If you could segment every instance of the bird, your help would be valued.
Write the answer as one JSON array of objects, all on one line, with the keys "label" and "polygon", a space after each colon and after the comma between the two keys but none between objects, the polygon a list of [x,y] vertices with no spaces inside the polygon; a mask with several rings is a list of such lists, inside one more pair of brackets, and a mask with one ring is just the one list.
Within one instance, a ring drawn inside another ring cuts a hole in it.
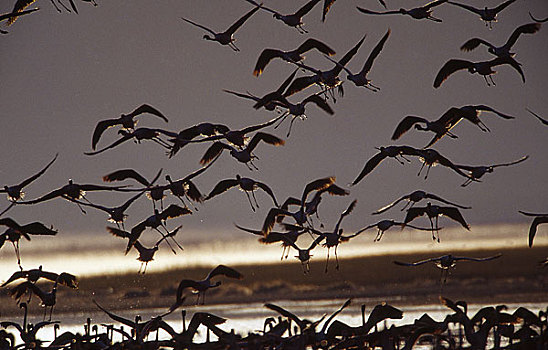
[{"label": "bird", "polygon": [[205,292],[211,288],[215,288],[221,285],[221,281],[218,281],[212,284],[212,279],[218,276],[223,276],[234,279],[241,280],[245,277],[241,273],[234,269],[224,265],[218,265],[209,272],[205,279],[201,280],[195,280],[185,279],[181,280],[178,286],[176,294],[176,302],[171,306],[170,310],[174,310],[180,306],[184,300],[183,295],[185,289],[190,288],[194,290],[198,294],[197,305],[201,295],[202,299],[202,305],[205,304]]},{"label": "bird", "polygon": [[[436,205],[432,205],[429,201],[425,207],[414,207],[407,210],[406,216],[404,220],[404,224],[406,225],[410,222],[419,217],[426,214],[428,216],[431,226],[432,236],[433,240],[440,241],[439,236],[436,238],[434,233],[439,230],[438,224],[438,220],[439,216],[446,216],[455,221],[461,224],[466,230],[470,230],[469,226],[460,212],[458,208],[454,207],[443,207]],[[431,219],[435,219],[435,226],[433,220]]]},{"label": "bird", "polygon": [[541,117],[537,114],[529,109],[526,108],[526,110],[532,114],[534,116],[543,124],[547,126],[548,126],[548,120]]},{"label": "bird", "polygon": [[[244,93],[223,89],[224,92],[243,98],[254,101],[256,103],[260,102],[261,98],[247,91]],[[263,107],[268,111],[279,111],[279,108],[280,102],[275,101],[271,101],[266,103]]]},{"label": "bird", "polygon": [[483,9],[464,4],[451,1],[447,1],[448,3],[462,8],[472,12],[480,16],[480,17],[490,29],[492,28],[492,22],[497,22],[497,17],[498,13],[505,9],[508,6],[517,0],[508,0],[494,8],[488,8],[486,5]]},{"label": "bird", "polygon": [[102,177],[103,182],[108,182],[123,181],[127,179],[132,179],[146,187],[142,190],[137,191],[145,192],[147,196],[153,203],[153,209],[157,208],[156,207],[156,201],[160,200],[161,206],[162,211],[163,209],[163,202],[165,186],[157,185],[153,185],[161,174],[162,170],[161,168],[157,174],[152,181],[148,181],[145,177],[133,169],[122,169],[110,173]]},{"label": "bird", "polygon": [[[467,69],[470,74],[478,73],[483,76],[488,86],[496,85],[491,75],[497,73],[492,68],[499,65],[508,64],[520,74],[524,83],[525,81],[525,76],[519,64],[515,60],[505,56],[499,57],[489,61],[474,62],[458,59],[451,59],[445,63],[437,74],[435,78],[433,86],[436,88],[440,87],[443,82],[452,74],[460,70]],[[489,77],[491,82],[486,78]]]},{"label": "bird", "polygon": [[525,212],[520,210],[519,212],[524,215],[526,216],[530,216],[534,217],[534,218],[530,226],[528,238],[528,243],[529,247],[533,247],[533,241],[537,231],[537,226],[540,224],[548,223],[548,213],[544,214]]},{"label": "bird", "polygon": [[301,61],[305,58],[302,54],[313,49],[315,49],[324,54],[331,56],[336,53],[334,50],[324,43],[316,39],[309,38],[298,47],[296,49],[288,51],[284,51],[277,49],[273,49],[267,48],[262,51],[253,70],[253,75],[257,77],[260,76],[270,61],[275,58],[280,58],[288,62],[294,62]]},{"label": "bird", "polygon": [[298,69],[295,69],[284,81],[277,89],[259,98],[253,106],[254,109],[260,109],[261,107],[265,107],[274,105],[275,106],[284,102],[286,102],[285,95],[285,91],[288,87],[297,73]]},{"label": "bird", "polygon": [[291,116],[291,120],[289,128],[286,137],[289,137],[291,132],[294,121],[298,118],[302,120],[307,118],[305,112],[305,108],[308,103],[313,103],[328,114],[333,116],[334,112],[333,110],[329,105],[324,98],[323,98],[318,94],[314,94],[309,96],[302,101],[296,104],[294,104],[286,100],[282,103],[281,107],[287,108],[287,111],[280,116],[280,122],[275,126],[279,127],[286,117]]},{"label": "bird", "polygon": [[37,296],[41,301],[41,306],[44,307],[44,315],[43,320],[45,321],[48,306],[50,308],[49,319],[48,321],[52,321],[51,320],[53,309],[56,303],[57,281],[54,282],[51,292],[45,292],[39,287],[35,284],[27,281],[16,286],[10,290],[10,295],[12,295],[16,300],[20,300],[23,295],[27,293],[33,294]]},{"label": "bird", "polygon": [[91,152],[84,152],[84,154],[90,156],[99,154],[105,151],[113,148],[129,140],[134,139],[134,143],[139,143],[143,140],[150,140],[169,150],[172,147],[167,142],[160,138],[160,135],[166,135],[170,137],[175,137],[178,135],[170,131],[165,130],[156,128],[149,128],[141,127],[131,131],[121,130],[117,133],[123,136],[109,145],[99,150]]},{"label": "bird", "polygon": [[[374,61],[380,53],[391,32],[389,28],[386,33],[377,44],[371,52],[364,65],[358,73],[354,74],[347,68],[343,66],[342,68],[347,72],[347,80],[352,81],[355,85],[359,87],[363,87],[374,92],[380,91],[380,88],[372,84],[370,79],[367,78],[367,75],[370,71],[372,67]],[[326,58],[334,63],[339,64],[336,61],[326,56]]]},{"label": "bird", "polygon": [[409,206],[411,208],[418,202],[423,199],[431,199],[439,201],[443,203],[457,207],[463,209],[471,209],[471,206],[464,206],[451,202],[431,193],[428,193],[422,190],[418,190],[406,195],[401,197],[389,204],[379,209],[372,213],[372,215],[377,215],[382,213],[388,210],[393,207],[401,201],[406,200],[407,202],[401,211],[405,210]]},{"label": "bird", "polygon": [[0,217],[1,216],[14,206],[17,201],[24,199],[25,195],[23,189],[44,174],[47,170],[53,163],[57,158],[58,152],[51,161],[41,170],[39,172],[24,180],[20,183],[15,185],[10,186],[6,185],[1,190],[0,188],[0,193],[7,193],[7,199],[12,202],[5,210],[0,213]]},{"label": "bird", "polygon": [[376,237],[374,238],[374,242],[380,241],[385,231],[389,229],[394,226],[400,226],[402,229],[407,226],[417,230],[429,231],[431,229],[412,226],[405,223],[392,220],[382,220],[374,224],[369,225],[357,231],[358,234],[372,228],[376,227],[378,229]]},{"label": "bird", "polygon": [[491,112],[503,119],[515,119],[515,117],[499,112],[492,108],[488,106],[484,105],[467,105],[459,108],[459,115],[463,118],[469,121],[478,126],[481,130],[485,132],[489,132],[490,130],[481,120],[479,117],[482,112],[486,111]]},{"label": "bird", "polygon": [[394,264],[402,266],[419,266],[428,263],[433,262],[437,267],[441,269],[441,275],[440,280],[444,285],[445,283],[451,268],[455,268],[457,261],[473,261],[477,262],[490,261],[501,257],[503,254],[499,254],[483,258],[465,257],[456,256],[449,254],[438,257],[434,257],[411,263],[407,263],[398,261],[394,261]]},{"label": "bird", "polygon": [[[312,67],[303,64],[299,62],[291,62],[301,68],[314,73],[314,75],[296,78],[287,88],[287,89],[282,96],[287,97],[305,89],[314,84],[319,85],[322,89],[321,93],[325,94],[335,88],[339,86],[339,91],[342,95],[343,90],[341,90],[341,81],[338,76],[342,70],[355,55],[363,43],[366,36],[364,35],[341,59],[337,61],[332,69],[326,71],[322,71]],[[336,103],[333,93],[332,97]]]},{"label": "bird", "polygon": [[[168,219],[177,217],[193,213],[190,209],[181,207],[174,204],[171,204],[170,206],[161,212],[156,209],[154,210],[154,214],[150,216],[132,228],[128,237],[128,243],[125,254],[127,254],[141,235],[144,230],[149,227],[155,230],[163,237],[170,237],[181,250],[184,250],[171,235],[163,223]],[[159,227],[163,227],[167,234],[165,234],[157,228]],[[166,241],[175,255],[176,253],[167,240]]]},{"label": "bird", "polygon": [[240,150],[232,146],[220,141],[215,142],[207,149],[205,155],[200,159],[200,164],[205,165],[212,161],[216,157],[225,149],[230,151],[231,156],[240,162],[245,164],[251,170],[258,170],[258,168],[254,165],[253,160],[258,158],[252,153],[260,141],[276,146],[280,146],[285,144],[285,141],[271,134],[261,132],[257,132],[251,139],[244,149]]},{"label": "bird", "polygon": [[18,264],[21,268],[19,242],[22,237],[29,241],[31,240],[30,235],[44,235],[51,236],[56,235],[58,231],[53,229],[53,227],[48,228],[43,224],[39,222],[34,222],[23,225],[18,224],[16,221],[8,217],[0,219],[0,226],[7,226],[8,228],[4,233],[0,234],[0,248],[2,247],[6,240],[10,241],[14,248]]},{"label": "bird", "polygon": [[432,8],[440,5],[447,2],[447,0],[437,0],[428,3],[422,6],[414,8],[407,10],[403,8],[396,10],[381,12],[372,11],[358,6],[357,9],[361,12],[367,14],[381,15],[388,14],[401,14],[408,15],[415,19],[427,19],[436,22],[442,22],[442,20],[438,18],[432,16]]},{"label": "bird", "polygon": [[358,183],[375,168],[387,157],[391,157],[397,160],[401,164],[405,163],[397,158],[400,157],[409,162],[409,160],[403,156],[407,155],[410,156],[417,155],[417,151],[415,148],[408,146],[388,146],[386,147],[382,146],[377,148],[379,151],[378,153],[367,161],[364,167],[357,177],[350,185],[353,186]]},{"label": "bird", "polygon": [[515,161],[510,162],[506,163],[495,164],[486,166],[477,166],[459,165],[455,165],[460,169],[467,171],[469,174],[470,178],[465,181],[461,186],[464,187],[468,186],[472,182],[476,179],[481,178],[484,174],[488,173],[492,173],[496,167],[507,166],[514,165],[522,162],[528,159],[530,157],[527,155]]},{"label": "bird", "polygon": [[[38,198],[28,201],[21,201],[17,203],[28,205],[36,204],[42,202],[53,199],[59,197],[65,198],[70,201],[72,199],[83,199],[89,202],[85,196],[86,192],[97,191],[127,191],[126,186],[106,186],[91,184],[80,184],[74,183],[72,179],[69,179],[68,184],[63,186],[44,195]],[[86,213],[84,209],[77,203],[76,203],[82,212],[82,213]]]},{"label": "bird", "polygon": [[276,222],[277,221],[286,216],[291,216],[295,221],[297,225],[301,226],[307,223],[307,215],[305,205],[308,196],[311,192],[323,190],[334,183],[336,178],[332,176],[330,177],[322,178],[314,180],[306,185],[301,197],[299,209],[295,212],[291,212],[286,209],[280,208],[274,208],[270,209],[265,220],[261,231],[266,238],[272,230]]},{"label": "bird", "polygon": [[182,148],[188,144],[191,140],[201,135],[204,136],[212,136],[227,132],[229,129],[226,125],[220,124],[216,124],[207,122],[203,122],[182,130],[171,138],[166,141],[172,143],[169,149],[168,155],[170,159]]},{"label": "bird", "polygon": [[216,41],[223,45],[229,46],[232,50],[237,51],[241,51],[234,43],[235,40],[233,36],[236,31],[256,12],[258,11],[262,4],[255,4],[255,7],[240,18],[226,30],[218,33],[200,24],[194,22],[188,19],[181,17],[181,19],[208,32],[214,36],[210,36],[206,34],[203,37],[203,39],[212,41]]},{"label": "bird", "polygon": [[313,249],[326,237],[323,236],[319,236],[315,238],[308,248],[304,249],[305,248],[299,248],[296,243],[284,237],[285,242],[298,251],[298,255],[294,256],[300,261],[303,270],[303,274],[308,274],[310,271],[310,260],[313,255],[310,254]]},{"label": "bird", "polygon": [[432,166],[439,164],[449,168],[456,172],[458,174],[468,179],[467,180],[479,182],[480,181],[465,173],[451,161],[437,151],[431,148],[426,148],[428,149],[417,150],[415,155],[419,157],[423,164],[422,164],[417,176],[419,176],[425,166],[427,166],[427,170],[424,178],[427,179],[430,170]]},{"label": "bird", "polygon": [[[255,195],[255,190],[260,188],[269,195],[272,199],[275,206],[279,208],[279,205],[272,190],[269,186],[262,182],[251,179],[252,178],[242,177],[238,174],[237,174],[235,179],[228,179],[222,180],[216,184],[212,190],[205,198],[206,201],[228,190],[233,187],[238,186],[246,195],[253,211],[256,211],[255,207],[259,208]],[[250,192],[256,205],[254,206],[249,194]]]},{"label": "bird", "polygon": [[470,39],[463,44],[460,48],[463,51],[472,51],[480,45],[484,45],[488,47],[488,52],[496,56],[501,57],[513,57],[515,54],[510,51],[512,47],[520,36],[522,34],[533,34],[537,32],[541,27],[541,23],[529,23],[520,26],[514,30],[504,45],[497,47],[485,40],[480,38],[474,38]]},{"label": "bird", "polygon": [[[11,25],[15,20],[21,16],[32,13],[39,10],[39,8],[32,8],[34,9],[15,11],[9,13],[1,14],[0,15],[0,22],[6,20],[8,20],[7,25]],[[2,34],[8,34],[8,31],[2,30],[0,30],[1,35]]]},{"label": "bird", "polygon": [[153,115],[161,119],[167,123],[168,119],[157,109],[147,104],[143,104],[128,114],[121,114],[120,118],[101,120],[96,126],[93,133],[92,138],[92,149],[95,150],[98,142],[105,130],[109,128],[117,125],[121,125],[125,130],[134,130],[137,123],[134,118],[143,114],[148,114]]},{"label": "bird", "polygon": [[[267,7],[261,6],[260,8],[273,14],[273,17],[280,20],[288,26],[296,28],[300,34],[308,33],[308,31],[303,28],[304,22],[303,24],[302,18],[312,10],[312,8],[321,0],[310,0],[304,5],[295,12],[296,13],[284,15],[279,12],[274,10]],[[255,1],[251,0],[245,0],[257,6],[259,6]]]},{"label": "bird", "polygon": [[307,228],[303,228],[300,226],[295,225],[290,227],[289,225],[284,225],[284,228],[288,231],[282,232],[275,232],[271,231],[266,238],[261,230],[256,230],[243,227],[235,224],[238,229],[251,233],[255,235],[260,236],[259,242],[265,244],[270,244],[280,242],[283,248],[282,253],[281,260],[288,257],[289,251],[291,246],[289,242],[295,243],[302,234],[309,232]]},{"label": "bird", "polygon": [[26,279],[27,282],[35,283],[41,278],[43,278],[53,282],[57,282],[62,285],[66,286],[73,289],[78,289],[78,284],[76,276],[66,272],[63,272],[59,274],[54,272],[44,271],[41,264],[38,269],[22,270],[16,272],[11,275],[0,287],[4,287],[13,282],[19,279]]}]

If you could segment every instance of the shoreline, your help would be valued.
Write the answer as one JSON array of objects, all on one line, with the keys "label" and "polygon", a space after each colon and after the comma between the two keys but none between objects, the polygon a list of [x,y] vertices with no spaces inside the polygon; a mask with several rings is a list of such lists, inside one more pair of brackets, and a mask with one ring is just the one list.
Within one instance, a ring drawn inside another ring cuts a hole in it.
[{"label": "shoreline", "polygon": [[[274,302],[278,300],[311,300],[352,298],[368,300],[368,304],[386,302],[396,306],[437,304],[441,295],[454,300],[464,300],[470,303],[498,304],[511,303],[548,303],[548,268],[539,267],[538,263],[548,255],[546,247],[508,249],[453,251],[456,256],[485,257],[501,252],[503,257],[492,261],[480,262],[460,261],[452,271],[441,290],[440,270],[430,263],[414,267],[399,266],[392,264],[394,260],[411,262],[442,255],[438,253],[392,254],[344,259],[339,259],[340,269],[336,271],[334,255],[329,258],[328,273],[324,273],[326,256],[317,254],[310,263],[310,273],[305,275],[300,262],[257,265],[233,266],[245,276],[241,281],[222,277],[214,278],[222,281],[222,286],[207,291],[205,304],[237,304],[253,302]],[[210,270],[209,266],[181,269],[175,269],[141,275],[132,273],[85,277],[79,281],[79,289],[75,290],[59,286],[54,314],[59,319],[66,313],[85,313],[99,310],[91,301],[95,299],[108,310],[146,309],[153,308],[168,310],[175,300],[176,289],[181,279],[203,279]],[[13,283],[0,291],[0,318],[21,315],[21,310],[7,292],[17,284]],[[29,305],[29,315],[44,314],[37,298],[33,298]],[[196,297],[187,292],[187,299],[182,307],[195,304]]]}]

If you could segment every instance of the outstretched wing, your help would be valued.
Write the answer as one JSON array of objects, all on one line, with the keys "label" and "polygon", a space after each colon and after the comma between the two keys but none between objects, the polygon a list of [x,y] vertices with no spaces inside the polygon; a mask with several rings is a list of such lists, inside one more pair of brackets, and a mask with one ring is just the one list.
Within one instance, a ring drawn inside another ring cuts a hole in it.
[{"label": "outstretched wing", "polygon": [[471,51],[478,47],[481,44],[494,49],[496,47],[490,43],[482,39],[478,38],[472,38],[465,42],[460,48],[460,50],[465,51]]},{"label": "outstretched wing", "polygon": [[373,11],[357,6],[358,11],[359,11],[366,14],[384,15],[387,14],[399,14],[400,12],[401,11],[394,10],[390,11],[380,12]]},{"label": "outstretched wing", "polygon": [[436,88],[440,87],[441,85],[450,75],[459,70],[466,69],[473,67],[473,63],[469,61],[457,59],[451,59],[445,63],[437,74],[435,78],[433,86]]},{"label": "outstretched wing", "polygon": [[206,279],[210,279],[216,276],[221,275],[225,276],[226,277],[240,280],[243,279],[243,275],[241,273],[234,269],[224,265],[219,265],[212,270],[211,270]]},{"label": "outstretched wing", "polygon": [[147,104],[143,104],[132,112],[129,114],[132,116],[136,116],[141,114],[148,113],[156,116],[160,118],[166,122],[168,122],[168,119],[157,109]]},{"label": "outstretched wing", "polygon": [[31,183],[43,174],[53,163],[57,158],[58,154],[58,152],[51,161],[41,170],[36,174],[30,177],[19,184],[19,187],[23,188]]},{"label": "outstretched wing", "polygon": [[364,65],[362,69],[358,74],[363,76],[365,77],[370,70],[376,57],[378,56],[383,48],[385,43],[390,35],[391,31],[389,28],[388,30],[381,40],[379,41],[370,54]]},{"label": "outstretched wing", "polygon": [[383,207],[372,213],[372,215],[377,215],[382,213],[393,207],[397,204],[403,200],[409,199],[410,197],[410,195],[405,195],[397,199],[391,203]]},{"label": "outstretched wing", "polygon": [[205,199],[205,200],[209,200],[215,196],[225,192],[229,189],[239,184],[239,181],[236,179],[226,179],[217,183],[215,187],[213,189],[208,195]]},{"label": "outstretched wing", "polygon": [[351,184],[352,186],[357,184],[359,182],[368,174],[381,162],[387,157],[381,152],[380,152],[368,160],[364,167],[357,177]]},{"label": "outstretched wing", "polygon": [[453,257],[454,260],[460,260],[477,261],[479,262],[484,261],[488,261],[496,259],[501,257],[502,255],[503,254],[498,254],[493,256],[482,258],[463,257]]},{"label": "outstretched wing", "polygon": [[402,266],[417,266],[425,264],[431,262],[438,261],[441,259],[438,257],[434,258],[430,258],[423,260],[411,263],[407,263],[398,261],[394,261],[393,260],[394,264]]},{"label": "outstretched wing", "polygon": [[447,216],[454,220],[458,222],[465,228],[470,231],[470,229],[469,225],[466,222],[464,218],[458,209],[459,208],[447,207],[441,207],[440,210],[440,214]]},{"label": "outstretched wing", "polygon": [[261,8],[261,4],[260,4],[248,12],[240,18],[225,31],[226,34],[230,34],[231,35],[235,33],[251,16]]},{"label": "outstretched wing", "polygon": [[416,123],[426,123],[429,121],[424,118],[416,116],[406,116],[397,126],[391,138],[392,140],[396,140],[400,138],[403,134],[410,130]]}]

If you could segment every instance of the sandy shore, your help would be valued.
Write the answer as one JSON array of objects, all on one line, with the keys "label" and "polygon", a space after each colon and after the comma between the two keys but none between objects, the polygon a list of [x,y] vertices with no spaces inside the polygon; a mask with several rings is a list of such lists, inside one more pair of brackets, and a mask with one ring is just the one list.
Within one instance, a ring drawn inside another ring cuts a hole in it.
[{"label": "sandy shore", "polygon": [[[310,265],[310,273],[305,275],[299,262],[293,258],[292,263],[236,267],[245,277],[240,282],[223,278],[221,287],[208,291],[206,302],[210,304],[219,303],[272,302],[283,299],[304,300],[346,298],[364,298],[371,300],[371,304],[385,301],[395,305],[419,305],[437,303],[440,293],[440,270],[430,263],[417,267],[406,267],[393,264],[394,260],[411,262],[434,256],[428,254],[388,255],[340,260],[340,269],[335,271],[335,261],[330,259],[328,272],[324,273],[325,255],[317,253]],[[548,304],[548,268],[539,267],[538,263],[548,256],[546,247],[496,251],[482,250],[450,253],[458,256],[485,257],[501,252],[503,256],[496,260],[485,262],[459,262],[449,277],[441,292],[446,297],[476,303],[500,304],[513,302],[518,303],[532,302]],[[208,272],[210,268],[196,268],[181,270],[172,270],[159,273],[112,275],[80,279],[78,291],[60,286],[54,313],[58,316],[66,312],[82,312],[98,310],[91,300],[95,299],[108,309],[115,310],[135,308],[168,308],[175,300],[176,289],[181,278],[202,279]],[[9,294],[9,287],[0,290],[0,318],[19,315],[21,311]],[[29,311],[35,314],[43,313],[37,298],[33,298]],[[185,303],[196,303],[196,296],[190,295]]]}]

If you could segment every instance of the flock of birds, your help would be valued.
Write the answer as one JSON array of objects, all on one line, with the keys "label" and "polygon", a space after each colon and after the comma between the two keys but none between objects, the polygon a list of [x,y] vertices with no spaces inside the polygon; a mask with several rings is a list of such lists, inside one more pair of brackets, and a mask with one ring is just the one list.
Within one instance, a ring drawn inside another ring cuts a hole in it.
[{"label": "flock of birds", "polygon": [[[391,34],[390,28],[373,49],[360,72],[354,74],[346,66],[359,51],[365,36],[338,60],[333,59],[336,50],[318,40],[308,37],[298,48],[288,51],[266,48],[260,54],[252,74],[259,77],[273,59],[282,59],[294,70],[276,90],[261,96],[229,90],[225,92],[253,102],[253,108],[276,112],[276,116],[267,122],[233,130],[228,125],[203,122],[178,131],[160,128],[137,127],[137,120],[151,117],[169,124],[168,118],[157,108],[145,103],[120,117],[98,121],[92,133],[91,148],[85,155],[96,156],[131,140],[137,143],[148,140],[158,144],[170,159],[183,149],[204,143],[209,145],[200,161],[201,168],[176,180],[166,174],[164,184],[158,184],[162,169],[150,180],[132,169],[121,169],[105,175],[103,182],[125,182],[121,185],[79,184],[69,179],[67,184],[33,199],[26,199],[23,191],[55,164],[58,154],[35,174],[14,185],[5,185],[0,191],[7,194],[9,203],[0,214],[0,225],[8,228],[0,237],[0,248],[9,241],[15,249],[18,269],[1,287],[23,280],[9,291],[26,311],[31,295],[37,295],[44,307],[44,320],[49,306],[51,316],[43,324],[50,324],[58,286],[78,288],[76,277],[70,274],[23,268],[19,243],[23,239],[30,241],[33,235],[55,236],[57,232],[53,227],[39,222],[21,224],[6,214],[15,207],[22,208],[59,198],[72,202],[85,214],[89,208],[105,212],[114,225],[106,229],[114,236],[127,241],[125,254],[136,249],[142,274],[163,243],[175,254],[183,248],[176,239],[182,225],[170,230],[166,222],[193,213],[199,206],[235,187],[245,193],[252,211],[260,207],[254,192],[260,189],[270,197],[272,205],[258,230],[235,224],[238,229],[258,236],[262,244],[282,243],[282,260],[294,249],[305,273],[309,273],[311,253],[318,245],[327,248],[326,274],[332,247],[339,270],[337,247],[370,229],[377,229],[376,241],[381,240],[384,232],[395,226],[429,231],[434,241],[440,242],[438,218],[443,215],[469,230],[469,226],[461,211],[470,208],[421,189],[400,197],[371,214],[376,215],[386,212],[402,202],[407,202],[401,211],[407,211],[404,220],[382,220],[350,233],[343,233],[342,222],[355,208],[358,200],[353,200],[341,214],[332,229],[326,230],[318,215],[318,207],[326,196],[348,196],[351,192],[337,184],[334,176],[319,178],[306,184],[302,193],[280,202],[269,184],[239,174],[219,181],[209,193],[203,193],[192,181],[213,166],[225,149],[237,161],[252,171],[258,170],[256,151],[259,145],[282,146],[287,141],[265,130],[277,128],[289,117],[290,123],[286,137],[290,138],[291,128],[296,120],[306,118],[306,105],[311,102],[328,114],[335,114],[330,102],[343,95],[342,71],[347,72],[347,81],[374,92],[381,90],[366,77]],[[398,140],[412,129],[434,133],[432,140],[422,148],[392,145],[379,147],[349,186],[356,186],[388,157],[404,164],[416,156],[422,163],[418,176],[426,166],[424,178],[428,178],[431,166],[446,166],[464,179],[462,187],[478,181],[497,167],[518,165],[530,156],[499,164],[476,166],[456,164],[431,147],[444,137],[457,138],[453,130],[462,119],[472,123],[485,132],[491,131],[479,117],[484,111],[506,120],[515,118],[483,104],[450,108],[434,121],[418,116],[406,116],[395,128],[391,140]],[[274,320],[257,340],[257,348],[280,348],[333,347],[340,349],[359,348],[359,343],[390,340],[400,342],[404,333],[380,334],[390,329],[367,334],[383,317],[357,328],[332,324],[327,328],[332,318],[325,322],[321,332],[316,329],[323,319],[316,322],[301,320],[275,305],[266,305],[291,321]],[[432,84],[436,89],[455,72],[463,70],[482,75],[487,85],[495,85],[492,76],[494,67],[508,63],[526,82],[521,63],[515,60],[512,48],[521,35],[535,34],[548,19],[537,19],[531,15],[533,22],[518,26],[501,47],[480,38],[473,38],[462,44],[461,51],[471,51],[483,44],[495,58],[490,61],[476,62],[453,58],[443,65]],[[182,334],[167,330],[161,318],[182,306],[190,289],[205,301],[205,292],[220,285],[211,279],[220,276],[241,280],[243,275],[231,267],[219,265],[200,281],[185,279],[180,281],[173,304],[165,314],[144,323],[130,323],[134,335],[122,334],[129,339],[143,343],[148,333],[163,328],[177,344],[161,343],[167,347],[189,346],[197,328],[185,327]],[[272,17],[306,35],[303,19],[321,0],[311,0],[292,14],[283,14],[254,0],[246,0],[253,7],[223,32],[217,32],[207,26],[182,17],[183,21],[208,33],[202,37],[238,51],[234,36],[250,17],[261,11],[271,13]],[[448,322],[461,323],[471,344],[483,344],[468,334],[470,325],[487,324],[486,329],[515,323],[485,316],[469,319],[465,307],[443,298],[444,303],[456,313],[443,322],[421,321],[426,323],[407,329],[413,345],[422,334],[416,329],[428,329],[424,332],[439,338],[447,331]],[[380,12],[357,7],[358,12],[368,15],[406,14],[413,18],[442,22],[431,14],[435,7],[451,5],[478,14],[490,30],[498,14],[517,0],[508,0],[497,7],[481,9],[449,0],[437,0],[419,7]],[[412,267],[432,263],[441,268],[440,286],[444,285],[449,272],[458,261],[484,262],[500,258],[500,254],[487,257],[467,257],[448,254],[411,263],[395,261],[396,265]],[[220,344],[231,346],[244,340],[241,336],[222,331],[216,326],[224,321],[213,315],[197,313],[198,321],[218,336]],[[120,206],[109,206],[90,201],[85,194],[98,191],[132,193]],[[126,228],[127,209],[145,194],[152,202],[152,211]],[[36,12],[37,8],[26,10],[35,1],[17,0],[12,12],[0,16],[8,26],[20,17]],[[316,50],[333,64],[332,69],[324,71],[303,63],[303,53]],[[548,214],[520,212],[524,215],[534,217],[529,232],[529,246],[533,246],[538,224],[548,223]],[[78,12],[75,1],[50,0],[58,11]],[[298,103],[289,102],[291,96],[314,86],[321,89]],[[103,135],[111,132],[119,127],[117,140],[98,149]],[[538,326],[545,339],[546,315],[542,313],[527,326]],[[143,234],[154,232],[160,236],[152,247],[143,246]],[[430,227],[413,226],[412,222],[423,215],[429,219]],[[50,291],[45,291],[36,284],[40,278],[53,282]],[[335,0],[324,0],[322,15],[323,22]],[[25,342],[35,336],[24,324],[20,331]],[[0,340],[14,346],[7,333],[0,330]],[[301,236],[311,237],[311,243],[304,249],[301,243]],[[66,338],[64,343],[55,343],[58,349],[78,340]],[[179,202],[164,206],[168,193]],[[101,337],[92,335],[87,328],[87,341],[98,341]],[[299,331],[292,337],[290,322],[298,324]],[[105,309],[95,303],[114,320],[127,324]],[[548,122],[533,111],[529,111],[545,126]],[[335,346],[334,339],[340,340],[342,336],[348,344]],[[426,198],[427,205],[416,205]],[[245,348],[250,347],[252,340],[248,339]],[[296,78],[298,72],[309,74]],[[29,294],[27,303],[21,299]],[[1,322],[3,328],[12,324]],[[281,231],[273,231],[277,224]],[[378,0],[386,8],[388,4]]]}]

